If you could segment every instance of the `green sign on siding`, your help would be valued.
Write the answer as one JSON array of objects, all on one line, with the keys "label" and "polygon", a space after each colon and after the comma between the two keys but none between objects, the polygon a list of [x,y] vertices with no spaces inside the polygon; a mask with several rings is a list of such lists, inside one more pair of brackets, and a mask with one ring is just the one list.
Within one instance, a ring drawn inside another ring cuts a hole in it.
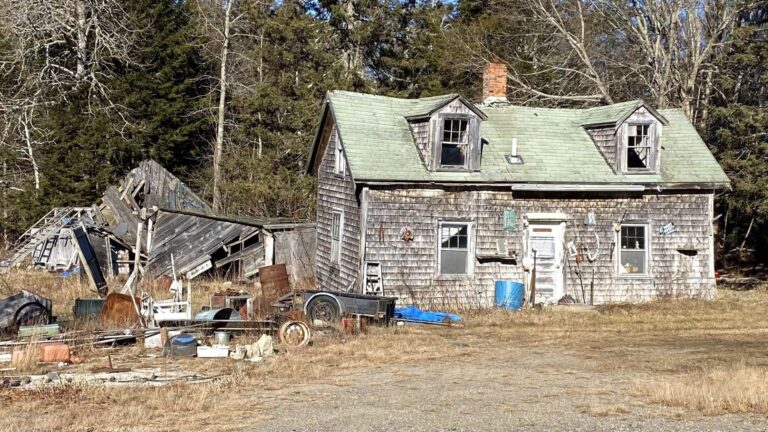
[{"label": "green sign on siding", "polygon": [[516,230],[516,214],[515,210],[511,209],[505,209],[503,215],[503,230]]}]

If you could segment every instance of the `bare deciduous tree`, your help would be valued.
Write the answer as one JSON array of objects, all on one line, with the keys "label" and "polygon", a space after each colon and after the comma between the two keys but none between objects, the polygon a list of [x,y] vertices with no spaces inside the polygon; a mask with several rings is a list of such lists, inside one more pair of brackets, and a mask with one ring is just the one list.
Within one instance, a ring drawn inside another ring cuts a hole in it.
[{"label": "bare deciduous tree", "polygon": [[1,0],[0,5],[0,23],[12,44],[11,55],[2,62],[13,64],[20,78],[20,84],[38,90],[45,86],[46,98],[57,97],[64,99],[74,90],[87,90],[91,96],[109,100],[106,81],[113,75],[113,68],[132,63],[131,51],[139,31],[130,27],[129,17],[118,0],[30,0],[20,1]]},{"label": "bare deciduous tree", "polygon": [[213,151],[213,208],[219,212],[223,207],[221,189],[222,176],[221,169],[225,140],[225,126],[227,119],[227,103],[229,84],[229,64],[231,60],[232,39],[240,35],[234,30],[237,23],[246,13],[233,14],[236,2],[235,0],[198,0],[197,5],[201,22],[201,29],[206,39],[208,50],[217,61],[219,68],[219,75],[213,79],[218,83],[218,101],[216,109],[216,133]]},{"label": "bare deciduous tree", "polygon": [[613,1],[595,3],[612,30],[625,36],[624,45],[632,48],[624,60],[626,69],[635,73],[649,90],[658,107],[679,106],[694,121],[704,109],[699,102],[711,93],[713,60],[721,47],[730,42],[730,34],[739,10],[734,2],[718,0],[703,1],[696,0],[632,1],[628,2]]},{"label": "bare deciduous tree", "polygon": [[111,101],[107,82],[114,76],[117,68],[135,63],[130,53],[141,30],[131,28],[129,17],[118,0],[28,0],[22,1],[0,0],[0,26],[3,30],[7,48],[0,60],[0,71],[6,84],[0,87],[0,126],[4,131],[0,144],[21,155],[21,159],[27,161],[36,190],[40,187],[40,172],[36,155],[49,133],[37,126],[39,117],[48,107],[67,102],[73,94],[85,92],[89,110],[108,109],[115,113],[127,124],[127,116],[124,109]]}]

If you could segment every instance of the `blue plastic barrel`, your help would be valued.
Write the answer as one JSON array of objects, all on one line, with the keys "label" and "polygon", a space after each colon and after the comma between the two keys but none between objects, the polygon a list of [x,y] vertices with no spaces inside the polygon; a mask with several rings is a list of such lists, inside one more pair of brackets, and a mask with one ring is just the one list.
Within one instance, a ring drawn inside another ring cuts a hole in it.
[{"label": "blue plastic barrel", "polygon": [[497,280],[495,283],[495,299],[496,307],[516,310],[520,310],[522,307],[524,295],[524,286],[522,282],[511,280]]}]

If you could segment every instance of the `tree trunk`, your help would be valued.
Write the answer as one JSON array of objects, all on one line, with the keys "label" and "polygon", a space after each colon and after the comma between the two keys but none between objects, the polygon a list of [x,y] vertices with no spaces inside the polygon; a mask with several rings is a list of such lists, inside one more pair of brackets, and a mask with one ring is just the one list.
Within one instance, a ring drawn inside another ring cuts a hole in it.
[{"label": "tree trunk", "polygon": [[221,162],[223,153],[224,137],[225,110],[227,90],[227,62],[230,38],[230,20],[233,1],[228,1],[226,7],[224,17],[223,41],[221,53],[220,79],[220,90],[218,107],[217,128],[213,162],[213,209],[217,211],[222,211],[221,194]]},{"label": "tree trunk", "polygon": [[86,0],[79,0],[76,7],[77,19],[77,50],[76,57],[77,63],[76,78],[79,83],[84,77],[86,73],[88,25],[87,9],[86,4]]},{"label": "tree trunk", "polygon": [[22,124],[24,132],[24,136],[26,144],[27,155],[29,159],[32,166],[35,186],[35,190],[40,190],[40,174],[38,165],[35,158],[32,143],[32,138],[31,133],[29,127],[29,114],[25,112],[24,117]]}]

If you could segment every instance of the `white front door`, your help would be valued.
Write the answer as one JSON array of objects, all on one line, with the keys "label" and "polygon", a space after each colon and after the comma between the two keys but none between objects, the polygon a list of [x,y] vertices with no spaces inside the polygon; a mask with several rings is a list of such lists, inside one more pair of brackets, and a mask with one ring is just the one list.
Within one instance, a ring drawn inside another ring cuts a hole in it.
[{"label": "white front door", "polygon": [[[527,230],[527,246],[526,255],[531,263],[535,263],[535,303],[548,302],[557,302],[564,294],[563,248],[564,230],[565,223],[558,221],[530,221]],[[528,278],[529,294],[534,270],[532,266]]]}]

